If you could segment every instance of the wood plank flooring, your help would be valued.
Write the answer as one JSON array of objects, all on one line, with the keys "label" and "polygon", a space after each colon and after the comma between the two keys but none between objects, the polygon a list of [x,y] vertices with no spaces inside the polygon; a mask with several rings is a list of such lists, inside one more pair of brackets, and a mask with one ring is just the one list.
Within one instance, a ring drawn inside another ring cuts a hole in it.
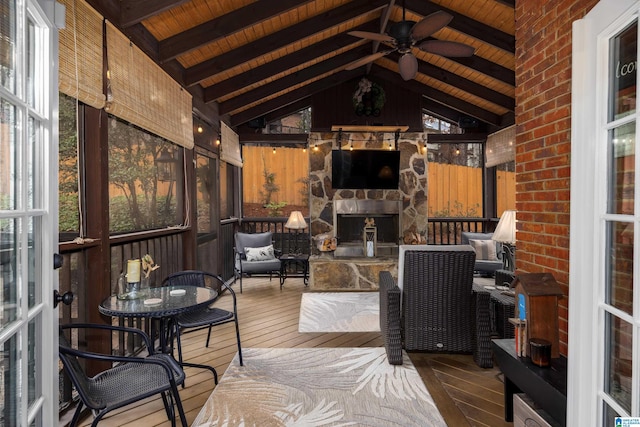
[{"label": "wood plank flooring", "polygon": [[[289,278],[281,292],[277,278],[271,281],[267,278],[251,278],[243,281],[243,294],[239,294],[239,283],[233,289],[237,291],[242,347],[354,347],[383,345],[380,333],[298,333],[298,320],[301,294],[306,291],[301,279]],[[482,369],[475,364],[470,355],[411,353],[410,356],[449,426],[505,427],[514,425],[504,421],[503,388],[499,369]],[[237,351],[234,325],[229,323],[213,329],[210,348],[203,347],[206,340],[206,329],[183,335],[183,352],[185,360],[214,366],[220,378]],[[147,400],[136,406],[130,406],[107,417],[100,422],[100,427],[121,426],[170,426],[160,398]],[[186,367],[187,380],[185,388],[179,389],[188,422],[192,423],[214,388],[214,381],[210,372]],[[219,301],[220,307],[231,308],[231,297],[225,293]],[[91,419],[86,417],[81,425],[90,425]]]}]

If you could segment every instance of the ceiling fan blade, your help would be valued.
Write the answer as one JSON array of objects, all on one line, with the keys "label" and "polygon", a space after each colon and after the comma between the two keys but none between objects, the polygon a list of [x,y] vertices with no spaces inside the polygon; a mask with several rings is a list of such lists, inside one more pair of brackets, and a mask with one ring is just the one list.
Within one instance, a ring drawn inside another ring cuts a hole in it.
[{"label": "ceiling fan blade", "polygon": [[416,57],[411,53],[406,53],[399,58],[398,64],[399,68],[399,72],[403,80],[407,81],[412,79],[416,76],[418,69],[418,63]]},{"label": "ceiling fan blade", "polygon": [[424,18],[413,26],[411,33],[413,40],[418,41],[423,39],[429,36],[448,25],[453,18],[452,14],[442,11],[437,11]]},{"label": "ceiling fan blade", "polygon": [[440,40],[430,40],[422,42],[418,47],[423,51],[447,57],[468,57],[474,55],[475,51],[474,47],[462,43]]},{"label": "ceiling fan blade", "polygon": [[366,56],[346,65],[345,68],[347,70],[352,70],[357,68],[361,66],[374,61],[388,54],[394,50],[378,52],[374,54]]},{"label": "ceiling fan blade", "polygon": [[389,36],[385,34],[376,33],[363,31],[352,31],[347,33],[353,36],[371,40],[383,42],[393,42],[394,38]]}]

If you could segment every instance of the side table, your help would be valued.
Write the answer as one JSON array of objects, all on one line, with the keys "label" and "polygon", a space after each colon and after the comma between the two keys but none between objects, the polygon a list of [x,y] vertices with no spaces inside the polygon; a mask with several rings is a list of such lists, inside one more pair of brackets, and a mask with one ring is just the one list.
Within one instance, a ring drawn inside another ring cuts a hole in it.
[{"label": "side table", "polygon": [[[305,286],[308,286],[309,266],[309,254],[284,254],[280,256],[281,266],[280,283],[281,289],[287,277],[302,277]],[[302,275],[298,274],[290,274],[289,270],[291,266],[301,266],[303,271]]]},{"label": "side table", "polygon": [[547,368],[538,367],[532,363],[530,357],[517,357],[515,350],[515,339],[496,339],[492,341],[492,346],[497,363],[505,378],[504,387],[505,421],[513,421],[513,394],[523,392],[545,411],[561,426],[566,426],[567,384],[567,359],[563,357],[551,359],[551,366]]},{"label": "side table", "polygon": [[493,286],[487,287],[474,283],[472,287],[472,309],[475,320],[474,326],[472,332],[473,358],[477,365],[483,368],[491,368],[493,365],[493,353],[491,347],[491,338],[514,338],[514,327],[509,323],[508,319],[514,316],[515,304],[515,300],[514,296],[504,294],[502,290],[496,289]]}]

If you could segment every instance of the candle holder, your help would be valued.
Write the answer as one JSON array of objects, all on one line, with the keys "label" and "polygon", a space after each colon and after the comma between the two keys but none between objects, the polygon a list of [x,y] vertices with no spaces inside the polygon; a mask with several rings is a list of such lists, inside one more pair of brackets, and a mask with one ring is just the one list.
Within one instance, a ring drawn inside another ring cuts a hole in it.
[{"label": "candle holder", "polygon": [[[141,279],[141,260],[139,259],[127,260],[127,273],[119,278],[118,289],[118,299],[127,300],[139,299],[145,297],[147,293],[145,289],[143,289],[143,283]],[[147,289],[148,287],[148,280],[147,282]]]}]

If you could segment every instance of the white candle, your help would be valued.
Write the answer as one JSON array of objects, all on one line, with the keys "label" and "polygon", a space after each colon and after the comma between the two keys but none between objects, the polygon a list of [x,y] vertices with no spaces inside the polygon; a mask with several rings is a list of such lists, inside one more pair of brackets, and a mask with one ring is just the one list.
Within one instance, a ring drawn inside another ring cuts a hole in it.
[{"label": "white candle", "polygon": [[140,275],[141,263],[140,259],[134,259],[132,260],[128,260],[127,265],[127,283],[133,283],[140,282]]}]

